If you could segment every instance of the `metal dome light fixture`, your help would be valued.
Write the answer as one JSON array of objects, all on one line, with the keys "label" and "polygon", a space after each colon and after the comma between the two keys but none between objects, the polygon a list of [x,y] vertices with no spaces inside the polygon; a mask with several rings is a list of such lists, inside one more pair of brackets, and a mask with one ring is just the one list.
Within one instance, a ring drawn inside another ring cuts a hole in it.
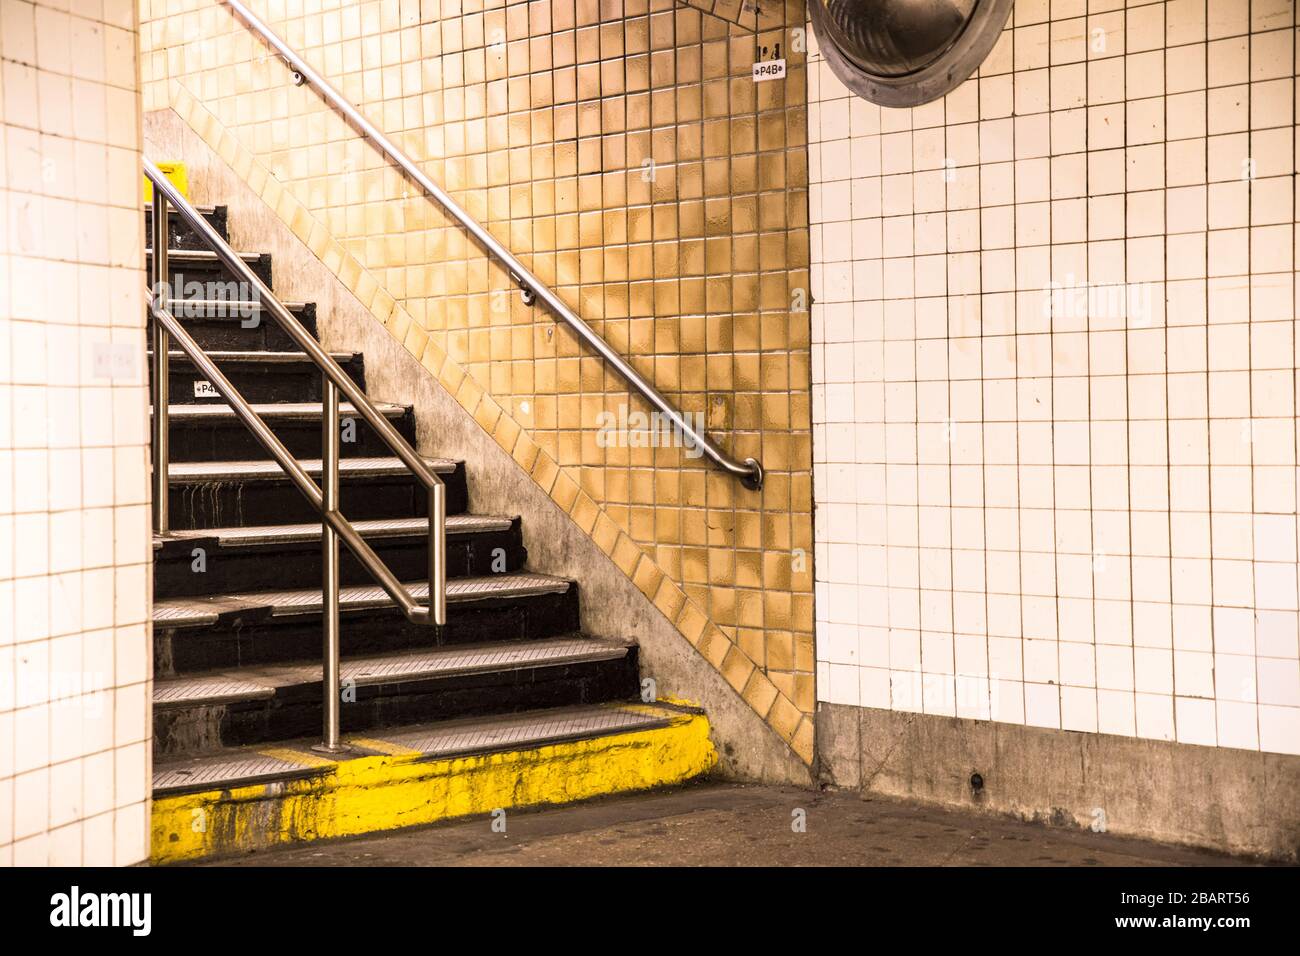
[{"label": "metal dome light fixture", "polygon": [[808,0],[811,17],[822,52],[833,72],[850,90],[869,101],[886,107],[909,107],[924,104],[945,95],[972,75],[996,44],[1012,8],[1014,0]]}]

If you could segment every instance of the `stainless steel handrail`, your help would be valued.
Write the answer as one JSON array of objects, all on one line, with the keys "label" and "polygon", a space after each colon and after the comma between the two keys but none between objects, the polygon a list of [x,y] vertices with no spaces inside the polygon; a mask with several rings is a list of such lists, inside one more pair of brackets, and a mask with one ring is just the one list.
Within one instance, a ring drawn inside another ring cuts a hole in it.
[{"label": "stainless steel handrail", "polygon": [[[322,517],[324,750],[339,750],[339,538],[413,624],[442,625],[446,623],[446,497],[444,484],[355,383],[154,164],[145,157],[143,171],[154,187],[152,235],[153,288],[146,293],[154,320],[152,371],[154,461],[153,484],[155,528],[163,535],[168,532],[168,340],[173,340]],[[184,220],[234,274],[253,289],[258,299],[321,372],[324,380],[322,416],[322,489],[170,311],[170,275],[167,262],[169,205],[175,207]],[[339,510],[339,396],[341,391],[425,488],[428,496],[428,606],[420,605]]]},{"label": "stainless steel handrail", "polygon": [[500,260],[522,291],[527,305],[540,298],[552,312],[572,328],[583,341],[613,367],[616,372],[674,425],[687,440],[687,447],[699,449],[716,464],[753,490],[761,489],[764,475],[760,462],[752,457],[740,462],[720,447],[701,430],[697,430],[651,383],[620,356],[583,320],[529,270],[506,248],[421,171],[411,159],[392,142],[240,0],[223,0],[248,27],[264,39],[296,75],[295,83],[308,82],[324,100],[336,109],[429,196],[435,200],[475,238],[493,256]]}]

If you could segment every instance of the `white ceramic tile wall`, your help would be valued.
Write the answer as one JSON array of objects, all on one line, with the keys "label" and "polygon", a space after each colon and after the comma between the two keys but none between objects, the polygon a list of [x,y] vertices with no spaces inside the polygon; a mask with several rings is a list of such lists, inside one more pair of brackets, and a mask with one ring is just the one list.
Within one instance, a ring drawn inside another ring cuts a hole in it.
[{"label": "white ceramic tile wall", "polygon": [[941,101],[913,110],[882,110],[848,94],[817,53],[810,58],[810,106],[818,695],[823,701],[1231,747],[1300,754],[1300,645],[1298,641],[1295,243],[1296,17],[1292,0],[1016,0],[1012,23],[979,74]]},{"label": "white ceramic tile wall", "polygon": [[148,406],[144,381],[143,268],[136,5],[130,0],[0,0],[0,864],[129,864],[148,858],[148,828],[151,549],[148,478]]}]

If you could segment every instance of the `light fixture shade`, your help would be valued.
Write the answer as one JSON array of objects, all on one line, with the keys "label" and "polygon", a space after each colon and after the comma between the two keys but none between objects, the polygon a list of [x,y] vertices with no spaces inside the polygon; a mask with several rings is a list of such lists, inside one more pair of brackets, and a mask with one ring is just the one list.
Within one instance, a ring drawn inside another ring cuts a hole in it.
[{"label": "light fixture shade", "polygon": [[995,45],[1012,9],[1013,0],[808,0],[811,16],[822,53],[836,76],[855,93],[881,106],[906,107],[923,104],[947,94],[973,73]]}]

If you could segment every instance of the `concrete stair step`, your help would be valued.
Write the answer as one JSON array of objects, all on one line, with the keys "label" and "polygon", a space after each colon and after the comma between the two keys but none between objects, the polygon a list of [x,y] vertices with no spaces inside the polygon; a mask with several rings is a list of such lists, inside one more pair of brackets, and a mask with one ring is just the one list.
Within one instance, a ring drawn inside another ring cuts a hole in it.
[{"label": "concrete stair step", "polygon": [[[217,298],[234,298],[226,293],[227,288],[241,289],[243,280],[227,268],[215,252],[205,248],[169,247],[167,254],[169,271],[174,293],[181,297],[193,297],[189,290],[197,287],[203,289],[205,294]],[[272,258],[270,254],[250,252],[238,252],[239,258],[268,286],[272,286]],[[152,270],[153,250],[147,246],[145,250],[147,268]],[[252,289],[246,289],[244,294],[252,294]]]},{"label": "concrete stair step", "polygon": [[[229,405],[222,403],[169,405],[169,421],[175,426],[224,421],[240,424],[235,412]],[[253,403],[252,408],[258,415],[272,422],[306,421],[319,424],[323,411],[323,402],[276,402],[272,403]],[[376,409],[389,419],[399,419],[411,412],[411,406],[382,402],[374,402]],[[340,418],[358,417],[357,408],[350,402],[339,402]]]},{"label": "concrete stair step", "polygon": [[[206,352],[244,399],[256,407],[278,404],[320,403],[323,393],[324,374],[305,353],[298,351],[210,350]],[[225,405],[225,401],[183,352],[171,350],[169,354],[169,403],[173,414],[186,407]],[[364,366],[360,353],[336,352],[330,355],[351,380],[364,390]],[[148,353],[150,377],[152,382],[152,350]],[[194,422],[182,421],[181,426],[193,426]]]},{"label": "concrete stair step", "polygon": [[[247,363],[259,365],[268,364],[291,364],[304,363],[315,366],[304,352],[298,351],[217,350],[206,350],[208,357],[218,363]],[[330,356],[340,363],[358,358],[361,353],[351,352],[330,352]],[[187,354],[181,351],[169,350],[168,355],[171,362],[191,363]],[[152,358],[153,352],[151,348],[146,354]]]},{"label": "concrete stair step", "polygon": [[[185,401],[169,404],[170,460],[174,463],[201,462],[222,459],[269,459],[269,455],[230,407],[219,397],[200,402],[195,401],[192,383],[180,387]],[[323,406],[320,401],[283,400],[291,395],[296,399],[311,397],[319,398],[320,375],[297,376],[296,386],[273,387],[274,402],[250,402],[255,412],[265,420],[288,450],[297,457],[309,458],[320,455],[320,434]],[[374,431],[350,402],[342,401],[340,405],[341,453],[344,457],[371,457],[392,455],[392,450]],[[376,407],[408,443],[415,445],[416,431],[413,411],[409,406],[377,401]]]},{"label": "concrete stair step", "polygon": [[166,863],[230,855],[289,843],[370,833],[543,804],[564,802],[679,784],[708,773],[717,761],[706,717],[696,709],[664,702],[645,704],[621,700],[522,710],[511,714],[428,721],[343,735],[348,752],[324,755],[311,749],[318,739],[309,734],[272,746],[228,747],[199,758],[160,758],[154,762],[153,863]]},{"label": "concrete stair step", "polygon": [[[209,351],[254,351],[293,352],[298,346],[273,315],[266,311],[259,301],[225,295],[224,288],[221,295],[182,294],[170,301],[170,310],[200,346]],[[286,307],[310,335],[317,337],[318,326],[315,303],[283,301]],[[152,316],[147,314],[147,324],[152,327]],[[174,293],[185,291],[173,289]]]},{"label": "concrete stair step", "polygon": [[[359,584],[345,582],[341,590],[341,653],[346,657],[364,657],[425,648],[435,641],[441,647],[510,641],[533,642],[575,632],[580,628],[579,587],[573,582],[517,570],[485,576],[448,576],[448,618],[442,627],[409,622],[361,565],[345,558],[342,569]],[[156,614],[153,632],[155,678],[162,680],[179,675],[319,659],[322,631],[319,547],[310,552],[278,561],[311,584],[298,590],[198,593],[155,599]],[[394,561],[391,554],[380,553],[394,574],[412,567],[427,574],[427,545],[421,541]],[[459,555],[456,537],[448,541],[448,571],[463,569],[471,561]],[[293,578],[264,570],[269,562],[263,560],[260,578],[253,567],[254,580],[263,585]],[[519,567],[527,555],[519,544],[510,559]],[[426,585],[409,586],[420,601],[427,596]],[[179,577],[175,574],[155,576],[165,584]],[[209,559],[209,567],[219,568],[221,558]],[[508,533],[517,540],[518,524]]]},{"label": "concrete stair step", "polygon": [[[172,629],[210,626],[233,617],[262,617],[281,618],[319,615],[323,606],[322,591],[315,589],[260,591],[205,598],[181,598],[158,601],[154,604],[154,626]],[[446,589],[448,604],[464,604],[482,601],[566,593],[574,584],[569,580],[549,575],[524,572],[448,580]],[[340,606],[343,613],[394,606],[384,590],[375,584],[340,588]],[[418,600],[428,599],[428,582],[413,582],[406,585],[409,592]]]},{"label": "concrete stair step", "polygon": [[[358,687],[376,684],[391,684],[437,677],[521,669],[536,666],[625,658],[631,645],[578,636],[531,642],[509,642],[499,644],[413,650],[393,654],[341,660],[341,680],[354,682]],[[319,687],[322,671],[320,662],[245,667],[217,674],[201,674],[157,680],[153,686],[153,703],[156,711],[270,698],[298,688]]]},{"label": "concrete stair step", "polygon": [[[539,746],[667,725],[684,711],[680,708],[657,704],[614,703],[563,708],[552,708],[502,716],[456,719],[375,731],[345,739],[351,750],[338,756],[339,762],[407,750],[429,759],[535,748]],[[197,758],[169,758],[156,762],[153,769],[153,796],[235,788],[252,784],[309,778],[333,769],[335,762],[312,749],[318,742],[313,737],[283,743],[274,747],[237,747]]]},{"label": "concrete stair step", "polygon": [[[185,530],[154,539],[154,578],[155,600],[259,590],[272,581],[278,589],[318,587],[322,577],[321,522]],[[501,516],[460,514],[448,516],[446,528],[446,577],[459,578],[521,571],[526,561],[520,519]],[[402,580],[418,580],[428,575],[428,520],[424,516],[353,521],[353,525],[393,574]],[[344,545],[341,549],[340,583],[345,586],[373,583],[372,577]]]},{"label": "concrete stair step", "polygon": [[[340,725],[345,733],[450,718],[517,712],[524,709],[585,704],[632,698],[639,690],[636,645],[571,635],[536,641],[510,641],[448,647],[422,647],[381,655],[342,659]],[[301,660],[285,663],[256,665],[155,680],[153,692],[154,756],[199,755],[225,747],[289,740],[316,731],[324,721],[320,661]]]},{"label": "concrete stair step", "polygon": [[[269,460],[174,462],[169,466],[169,476],[172,484],[202,484],[237,481],[244,482],[285,480],[283,470],[277,462]],[[340,458],[340,476],[352,479],[406,475],[410,473],[404,463],[396,457]],[[426,464],[438,475],[450,475],[456,471],[460,463],[451,459],[425,458]],[[298,459],[299,463],[310,476],[319,478],[321,471],[321,459],[317,458]]]},{"label": "concrete stair step", "polygon": [[[216,527],[274,525],[320,521],[316,511],[273,459],[257,460],[199,461],[172,461],[169,467],[169,526],[177,531]],[[426,516],[429,498],[424,487],[397,457],[357,455],[340,459],[340,509],[352,521]],[[447,515],[464,513],[468,506],[468,489],[463,462],[427,457],[426,461],[445,483]],[[320,458],[301,456],[298,460],[310,476],[319,483],[321,471]]]},{"label": "concrete stair step", "polygon": [[[193,230],[174,207],[169,207],[168,228],[168,248],[189,249],[206,248]],[[228,225],[228,210],[226,206],[195,206],[201,216],[211,225],[224,240],[229,240]],[[151,241],[152,203],[145,203],[144,208],[144,217],[146,241]]]},{"label": "concrete stair step", "polygon": [[[169,540],[196,541],[212,541],[217,547],[235,548],[277,544],[317,543],[321,540],[322,526],[318,523],[202,529],[194,529],[177,532],[169,538],[154,537],[154,548],[159,551]],[[427,525],[427,518],[397,518],[353,522],[356,529],[367,539],[395,537],[425,538]],[[508,530],[517,519],[506,516],[464,514],[449,516],[446,529],[447,536],[472,534],[480,532]]]}]

